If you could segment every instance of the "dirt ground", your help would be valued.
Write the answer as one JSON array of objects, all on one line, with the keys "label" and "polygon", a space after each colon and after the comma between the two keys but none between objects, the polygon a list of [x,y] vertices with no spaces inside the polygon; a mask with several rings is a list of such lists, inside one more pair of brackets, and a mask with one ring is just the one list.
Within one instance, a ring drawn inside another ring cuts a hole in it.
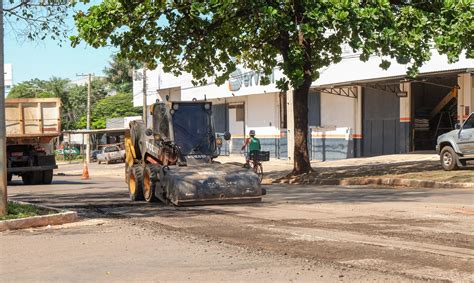
[{"label": "dirt ground", "polygon": [[[52,186],[22,186],[17,180],[8,193],[12,199],[35,202],[61,208],[77,210],[83,219],[98,219],[107,221],[105,225],[47,230],[0,233],[2,254],[17,255],[12,262],[0,258],[0,266],[9,267],[0,273],[14,279],[14,274],[5,270],[18,270],[23,267],[22,257],[34,258],[27,262],[33,269],[21,275],[26,281],[37,276],[48,261],[40,259],[42,254],[49,254],[52,262],[59,262],[62,254],[70,254],[71,259],[65,267],[50,269],[52,281],[60,281],[67,272],[90,269],[92,275],[78,274],[78,279],[102,281],[110,277],[112,281],[159,281],[188,280],[178,270],[185,267],[190,269],[185,274],[196,281],[366,281],[370,280],[391,282],[419,280],[474,282],[474,189],[409,189],[275,184],[265,187],[269,193],[260,204],[208,206],[183,208],[166,207],[156,203],[132,202],[128,200],[120,164],[99,166],[95,164],[91,166],[91,180],[80,181],[80,165],[63,166],[59,171],[67,176],[57,176]],[[158,272],[155,278],[149,264],[156,264]],[[157,259],[151,254],[163,255]],[[131,265],[136,272],[129,272]],[[81,239],[86,240],[85,249]],[[62,244],[57,248],[56,241]]]},{"label": "dirt ground", "polygon": [[[355,158],[342,160],[324,161],[326,162],[315,161],[311,162],[314,172],[297,177],[287,176],[291,171],[292,165],[288,161],[276,160],[263,163],[265,173],[264,182],[268,183],[319,184],[339,184],[340,180],[349,178],[370,177],[381,177],[411,179],[458,183],[474,183],[474,168],[472,161],[467,168],[461,170],[449,172],[442,170],[439,160],[439,156],[431,153],[419,153],[415,154],[404,154],[381,156],[366,158]],[[238,163],[242,160],[237,156],[231,156],[229,157],[220,157],[219,160],[226,162]]]},{"label": "dirt ground", "polygon": [[43,229],[35,229],[23,231],[15,231],[1,234],[0,275],[2,282],[169,282],[304,282],[325,281],[329,282],[382,281],[393,282],[407,280],[402,276],[393,275],[374,271],[369,274],[364,270],[346,268],[336,265],[315,263],[305,259],[276,255],[263,251],[250,250],[244,247],[238,247],[219,241],[204,239],[187,234],[170,231],[159,226],[138,224],[127,219],[121,220],[116,219],[103,221],[86,221],[82,223]]}]

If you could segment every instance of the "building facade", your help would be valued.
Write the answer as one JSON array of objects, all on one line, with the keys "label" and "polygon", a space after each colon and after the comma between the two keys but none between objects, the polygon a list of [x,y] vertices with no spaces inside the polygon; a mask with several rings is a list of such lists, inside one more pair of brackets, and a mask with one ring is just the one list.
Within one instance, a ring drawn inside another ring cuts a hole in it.
[{"label": "building facade", "polygon": [[[445,56],[433,54],[432,59],[422,67],[416,79],[407,79],[407,66],[392,62],[392,66],[387,70],[379,69],[380,59],[371,57],[368,62],[362,62],[352,56],[322,71],[319,79],[312,84],[308,101],[308,122],[309,133],[308,141],[311,160],[330,160],[366,156],[404,153],[422,150],[434,150],[436,137],[454,127],[457,120],[461,122],[473,111],[474,101],[474,82],[472,73],[474,69],[474,60],[463,58],[455,64],[448,64]],[[143,94],[145,89],[148,106],[157,101],[181,101],[202,100],[212,101],[215,127],[217,132],[230,131],[232,138],[225,148],[227,154],[239,154],[243,140],[250,130],[255,130],[262,143],[263,150],[269,150],[273,158],[292,160],[294,146],[293,133],[293,114],[292,91],[282,92],[276,87],[276,81],[284,75],[277,68],[269,78],[270,84],[262,85],[262,74],[241,68],[234,72],[225,84],[217,87],[211,79],[206,86],[193,86],[191,74],[183,74],[180,78],[164,72],[160,67],[146,72],[146,87],[143,86],[143,70],[137,70],[134,74],[134,106],[143,106]]]},{"label": "building facade", "polygon": [[13,68],[12,64],[4,64],[4,73],[5,91],[5,97],[7,97],[10,91],[13,86]]}]

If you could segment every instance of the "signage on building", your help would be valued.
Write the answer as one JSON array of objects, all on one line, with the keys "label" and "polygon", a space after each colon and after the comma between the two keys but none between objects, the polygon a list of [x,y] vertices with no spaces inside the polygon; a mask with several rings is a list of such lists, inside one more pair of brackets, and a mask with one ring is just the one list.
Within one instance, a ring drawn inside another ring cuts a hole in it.
[{"label": "signage on building", "polygon": [[239,91],[241,88],[246,87],[258,86],[262,85],[264,79],[268,79],[269,84],[275,84],[275,78],[274,71],[267,77],[263,74],[259,72],[253,71],[242,72],[241,68],[236,70],[229,75],[228,86],[229,91]]}]

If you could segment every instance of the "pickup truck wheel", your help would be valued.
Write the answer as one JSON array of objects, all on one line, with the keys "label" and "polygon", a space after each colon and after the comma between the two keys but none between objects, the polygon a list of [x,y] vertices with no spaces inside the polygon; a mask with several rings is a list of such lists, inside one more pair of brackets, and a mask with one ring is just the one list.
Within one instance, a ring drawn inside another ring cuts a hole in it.
[{"label": "pickup truck wheel", "polygon": [[446,171],[456,170],[459,169],[458,162],[458,157],[455,151],[450,146],[446,146],[441,150],[440,157],[440,161],[443,168]]},{"label": "pickup truck wheel", "polygon": [[42,183],[45,184],[51,184],[53,179],[53,170],[46,170],[41,173],[43,173],[42,175],[43,179],[42,177]]},{"label": "pickup truck wheel", "polygon": [[144,199],[148,202],[155,202],[157,199],[155,195],[155,189],[157,178],[159,171],[157,167],[153,165],[147,165],[145,168],[144,172],[144,176],[143,191]]},{"label": "pickup truck wheel", "polygon": [[128,175],[129,180],[128,184],[129,192],[130,199],[133,201],[143,200],[143,170],[141,166],[139,165],[133,165],[128,172],[129,177]]}]

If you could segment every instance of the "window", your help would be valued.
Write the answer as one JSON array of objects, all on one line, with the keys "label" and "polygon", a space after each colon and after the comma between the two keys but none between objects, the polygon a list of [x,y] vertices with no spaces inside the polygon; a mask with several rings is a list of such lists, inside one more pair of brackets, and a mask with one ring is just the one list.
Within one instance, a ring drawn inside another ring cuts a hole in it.
[{"label": "window", "polygon": [[474,128],[474,115],[471,115],[465,122],[463,125],[463,129],[470,129]]},{"label": "window", "polygon": [[234,105],[229,105],[229,109],[235,109],[236,111],[236,120],[237,122],[241,122],[245,121],[245,111],[244,104],[236,104]]},{"label": "window", "polygon": [[119,148],[117,147],[108,147],[106,148],[105,148],[104,152],[114,152],[119,151]]},{"label": "window", "polygon": [[279,96],[280,114],[280,129],[287,129],[287,96],[286,92],[281,92]]},{"label": "window", "polygon": [[308,126],[317,127],[321,126],[321,97],[319,92],[311,91],[310,89],[308,96]]}]

